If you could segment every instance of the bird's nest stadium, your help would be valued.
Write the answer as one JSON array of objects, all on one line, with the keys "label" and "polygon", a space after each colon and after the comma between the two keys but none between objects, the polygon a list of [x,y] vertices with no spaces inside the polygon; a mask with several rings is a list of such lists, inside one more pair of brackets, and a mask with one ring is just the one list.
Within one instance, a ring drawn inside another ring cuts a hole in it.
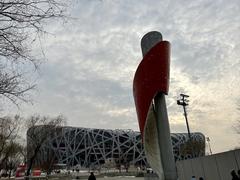
[{"label": "bird's nest stadium", "polygon": [[[94,129],[90,128],[68,127],[59,127],[60,131],[53,136],[49,136],[42,146],[34,163],[36,165],[40,165],[49,161],[49,157],[54,158],[54,163],[66,164],[68,168],[78,165],[85,168],[96,167],[96,166],[101,167],[102,166],[111,159],[119,162],[123,162],[142,167],[148,165],[145,155],[140,133],[132,130],[120,130]],[[205,136],[201,133],[191,133],[191,143],[194,143],[194,146],[188,147],[189,138],[187,133],[172,133],[171,136],[174,156],[176,161],[190,158],[194,156],[201,156],[205,155]],[[28,138],[28,146],[32,140]],[[31,134],[31,131],[27,132]]]}]

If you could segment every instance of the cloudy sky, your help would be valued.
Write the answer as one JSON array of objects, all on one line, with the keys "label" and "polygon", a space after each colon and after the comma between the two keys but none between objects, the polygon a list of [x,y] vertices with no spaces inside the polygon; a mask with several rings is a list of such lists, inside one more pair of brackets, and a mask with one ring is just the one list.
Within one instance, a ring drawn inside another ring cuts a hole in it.
[{"label": "cloudy sky", "polygon": [[[170,123],[172,132],[187,132],[182,108],[175,103],[180,93],[185,93],[189,95],[190,105],[187,109],[191,131],[201,132],[210,137],[213,152],[221,152],[240,146],[239,138],[233,128],[240,116],[240,111],[236,109],[240,104],[240,0],[217,0],[213,1],[205,0],[186,1],[170,0],[76,0],[68,7],[68,12],[73,18],[64,23],[62,21],[52,22],[45,29],[52,34],[45,35],[42,39],[42,48],[47,59],[42,65],[37,80],[38,88],[33,95],[33,104],[24,104],[18,112],[23,115],[39,114],[52,116],[62,114],[68,119],[68,125],[83,127],[117,129],[128,129],[139,130],[132,92],[132,83],[135,71],[142,58],[140,43],[142,36],[148,32],[154,30],[162,32],[164,40],[171,41],[171,67],[170,94],[166,96]],[[35,49],[40,52],[40,48]]]}]

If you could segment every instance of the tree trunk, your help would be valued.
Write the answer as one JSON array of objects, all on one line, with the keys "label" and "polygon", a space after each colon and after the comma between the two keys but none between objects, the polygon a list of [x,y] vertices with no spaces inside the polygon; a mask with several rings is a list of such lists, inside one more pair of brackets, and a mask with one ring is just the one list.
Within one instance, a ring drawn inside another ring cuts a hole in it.
[{"label": "tree trunk", "polygon": [[40,148],[40,146],[36,147],[36,148],[33,155],[30,159],[30,161],[29,161],[27,170],[26,175],[27,176],[26,179],[29,179],[30,172],[32,168],[33,163],[35,159]]}]

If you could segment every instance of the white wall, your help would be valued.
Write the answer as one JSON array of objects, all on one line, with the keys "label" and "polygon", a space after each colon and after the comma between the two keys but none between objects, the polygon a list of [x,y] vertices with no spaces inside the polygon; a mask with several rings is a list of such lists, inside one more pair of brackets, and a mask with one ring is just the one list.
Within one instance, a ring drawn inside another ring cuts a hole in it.
[{"label": "white wall", "polygon": [[177,167],[178,174],[179,180],[190,180],[193,175],[197,178],[197,180],[201,177],[202,177],[206,180],[231,180],[232,178],[230,173],[232,170],[236,170],[236,173],[240,168],[240,150],[232,150],[234,151],[230,151],[222,153],[212,155],[193,159],[189,160],[179,161],[176,163]]}]

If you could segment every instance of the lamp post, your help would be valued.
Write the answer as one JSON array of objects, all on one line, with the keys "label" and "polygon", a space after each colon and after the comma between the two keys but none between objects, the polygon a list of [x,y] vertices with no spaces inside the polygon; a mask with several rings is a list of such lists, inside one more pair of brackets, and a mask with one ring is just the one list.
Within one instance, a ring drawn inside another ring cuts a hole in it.
[{"label": "lamp post", "polygon": [[181,99],[177,100],[177,104],[183,106],[185,120],[186,120],[187,129],[189,138],[190,141],[191,139],[190,130],[187,117],[186,106],[188,106],[188,104],[189,100],[186,98],[189,98],[189,96],[184,94],[180,94],[180,98]]},{"label": "lamp post", "polygon": [[212,156],[212,152],[210,144],[210,138],[208,137],[206,137],[206,140],[208,143],[210,153]]}]

